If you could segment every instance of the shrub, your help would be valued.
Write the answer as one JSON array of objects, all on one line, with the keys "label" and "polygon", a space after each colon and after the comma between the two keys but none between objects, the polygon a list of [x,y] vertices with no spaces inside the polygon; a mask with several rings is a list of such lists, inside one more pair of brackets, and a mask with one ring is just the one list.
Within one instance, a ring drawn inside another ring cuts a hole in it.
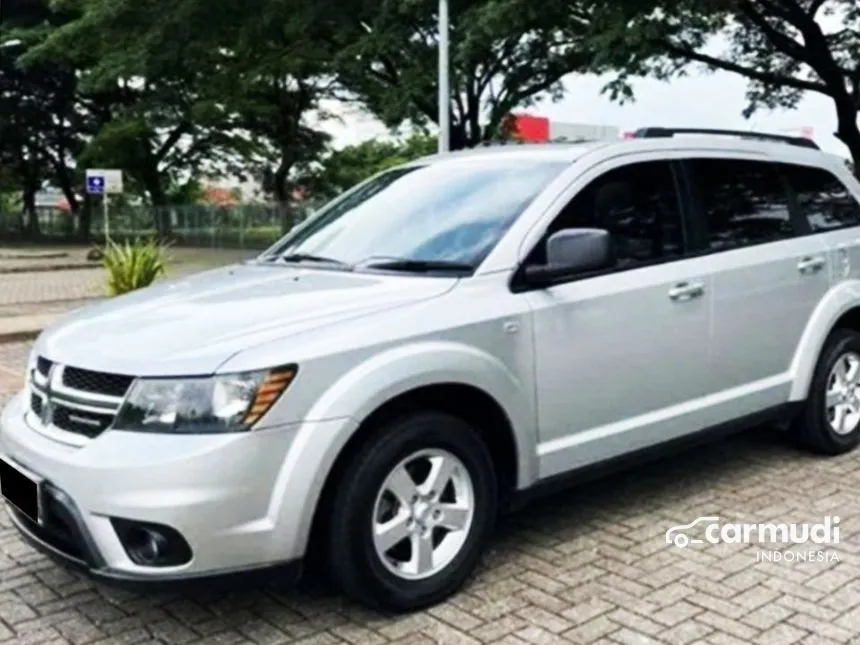
[{"label": "shrub", "polygon": [[161,244],[154,240],[142,241],[138,239],[133,242],[127,241],[121,245],[109,239],[104,251],[103,264],[108,274],[108,282],[107,289],[110,296],[119,295],[149,286],[160,276],[166,274],[166,246]]}]

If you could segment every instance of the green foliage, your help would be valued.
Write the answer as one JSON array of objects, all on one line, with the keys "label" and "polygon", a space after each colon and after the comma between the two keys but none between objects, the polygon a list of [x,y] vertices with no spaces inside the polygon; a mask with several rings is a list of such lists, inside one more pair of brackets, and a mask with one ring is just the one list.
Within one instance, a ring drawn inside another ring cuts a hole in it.
[{"label": "green foliage", "polygon": [[[558,100],[563,93],[562,78],[570,73],[590,71],[594,55],[591,42],[595,35],[593,27],[606,9],[598,2],[552,0],[536,3],[526,0],[458,0],[450,3],[452,108],[451,148],[471,147],[496,136],[505,117],[516,108],[529,106],[542,94]],[[380,3],[365,0],[343,15],[337,62],[340,81],[391,127],[409,119],[416,123],[437,122],[437,0],[390,0]]]},{"label": "green foliage", "polygon": [[167,247],[153,239],[145,240],[138,239],[120,244],[111,240],[107,242],[104,252],[103,264],[108,274],[107,290],[109,295],[116,296],[149,286],[159,277],[166,274],[167,257],[165,252]]},{"label": "green foliage", "polygon": [[[0,96],[0,167],[30,196],[44,184],[60,186],[79,218],[82,235],[89,232],[92,203],[80,197],[85,167],[121,168],[128,196],[157,208],[156,230],[161,238],[171,237],[170,205],[198,201],[198,184],[212,176],[260,179],[269,194],[288,211],[294,190],[310,174],[326,195],[382,169],[433,149],[410,151],[408,142],[331,153],[329,137],[317,127],[326,100],[356,101],[392,126],[406,121],[418,126],[436,120],[436,0],[322,0],[312,3],[302,0],[120,0],[4,0],[0,43],[18,43],[3,49],[0,65],[5,90]],[[452,147],[456,149],[506,135],[505,118],[512,109],[528,105],[539,95],[559,96],[562,76],[591,67],[594,17],[605,11],[598,2],[549,0],[538,6],[524,0],[452,0]],[[334,167],[318,178],[321,158]]]},{"label": "green foliage", "polygon": [[170,204],[177,205],[200,204],[204,201],[205,195],[205,189],[203,183],[198,179],[193,177],[182,183],[175,184],[168,189],[167,197]]},{"label": "green foliage", "polygon": [[4,189],[13,186],[20,190],[22,206],[28,221],[27,228],[32,235],[39,235],[39,224],[35,212],[34,195],[49,178],[63,191],[73,211],[78,206],[73,189],[74,178],[68,164],[83,146],[84,121],[75,109],[77,81],[73,69],[53,61],[22,67],[21,62],[41,41],[45,32],[71,19],[69,14],[52,9],[46,0],[4,0],[0,28],[0,156],[0,183]]},{"label": "green foliage", "polygon": [[330,152],[321,162],[321,169],[312,175],[306,183],[313,197],[328,199],[337,195],[375,174],[387,169],[436,152],[437,148],[437,140],[425,134],[414,134],[408,138],[397,141],[371,140]]},{"label": "green foliage", "polygon": [[[296,187],[308,189],[312,197],[330,197],[381,170],[435,151],[435,140],[423,134],[395,142],[373,141],[335,151],[319,124],[329,100],[360,105],[392,127],[407,124],[420,128],[437,121],[437,0],[171,0],[4,0],[0,31],[0,191],[18,191],[22,211],[34,213],[31,196],[47,183],[62,189],[86,234],[93,204],[79,199],[85,167],[122,168],[130,201],[155,206],[155,230],[161,239],[171,238],[171,207],[201,201],[201,184],[212,176],[257,179],[281,207],[285,227]],[[741,74],[750,80],[746,116],[761,108],[794,107],[803,92],[814,91],[832,98],[838,122],[837,134],[860,161],[860,3],[853,0],[513,0],[451,0],[451,147],[457,149],[512,136],[508,115],[541,99],[561,97],[563,77],[580,72],[617,72],[607,89],[616,100],[632,99],[631,79],[641,75],[670,79],[689,70],[690,62]],[[25,217],[36,234],[37,217]]]},{"label": "green foliage", "polygon": [[860,4],[855,0],[658,0],[641,1],[627,0],[610,6],[597,43],[595,65],[605,71],[620,70],[619,76],[607,89],[617,95],[629,92],[628,80],[634,76],[650,75],[665,79],[686,73],[691,63],[698,64],[707,70],[723,70],[738,74],[749,80],[745,118],[761,109],[794,108],[806,92],[818,93],[832,99],[837,123],[836,135],[848,147],[855,162],[860,161],[860,128],[857,123],[860,112]]}]

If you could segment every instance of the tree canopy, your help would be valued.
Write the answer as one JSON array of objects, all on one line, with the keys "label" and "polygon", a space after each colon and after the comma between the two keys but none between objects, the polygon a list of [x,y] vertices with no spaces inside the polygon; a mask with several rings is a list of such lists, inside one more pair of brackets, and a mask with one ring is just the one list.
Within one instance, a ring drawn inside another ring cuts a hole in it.
[{"label": "tree canopy", "polygon": [[[39,234],[33,199],[42,186],[61,188],[72,211],[80,214],[79,234],[89,232],[89,202],[80,198],[85,167],[122,168],[128,190],[154,208],[156,229],[169,236],[168,207],[199,192],[191,189],[212,176],[256,180],[286,212],[297,188],[327,196],[389,165],[433,150],[433,138],[420,134],[391,142],[373,141],[333,151],[324,106],[340,104],[364,110],[391,127],[417,132],[437,123],[437,0],[225,0],[214,4],[206,0],[4,0],[0,30],[0,186],[18,188],[31,235]],[[581,72],[615,72],[615,79],[607,88],[615,98],[632,98],[631,79],[644,75],[670,79],[698,64],[749,78],[747,117],[759,109],[795,106],[806,91],[831,98],[838,125],[836,134],[860,160],[860,5],[852,0],[551,0],[537,4],[523,0],[451,0],[451,148],[458,149],[509,136],[509,115],[541,98],[562,96],[564,77]]]},{"label": "tree canopy", "polygon": [[371,140],[330,152],[320,159],[319,168],[310,172],[305,183],[311,191],[322,198],[331,198],[379,172],[436,152],[437,148],[437,139],[420,133],[401,140]]},{"label": "tree canopy", "polygon": [[621,71],[612,89],[624,88],[632,75],[651,75],[667,79],[688,72],[690,64],[697,64],[709,70],[724,70],[748,79],[746,118],[761,109],[794,108],[807,91],[817,93],[832,99],[837,125],[834,135],[846,145],[856,165],[860,158],[860,6],[855,0],[658,0],[656,2],[617,4],[601,30],[602,45],[598,48],[597,67]]},{"label": "tree canopy", "polygon": [[[524,0],[453,0],[450,4],[451,38],[451,149],[468,147],[498,137],[505,118],[514,109],[529,106],[542,94],[558,99],[563,93],[562,78],[572,72],[587,71],[593,61],[593,18],[604,10],[599,3],[547,0],[538,4]],[[385,122],[394,126],[408,118],[419,123],[438,122],[437,73],[438,65],[437,0],[370,2],[358,12],[350,15],[336,62],[341,83]]]}]

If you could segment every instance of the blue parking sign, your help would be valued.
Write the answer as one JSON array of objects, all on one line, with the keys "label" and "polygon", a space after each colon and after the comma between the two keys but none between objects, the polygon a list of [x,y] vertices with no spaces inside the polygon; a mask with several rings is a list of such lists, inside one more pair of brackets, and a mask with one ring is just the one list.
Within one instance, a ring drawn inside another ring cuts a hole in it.
[{"label": "blue parking sign", "polygon": [[104,194],[105,190],[105,180],[103,176],[93,175],[86,177],[86,192],[90,194]]}]

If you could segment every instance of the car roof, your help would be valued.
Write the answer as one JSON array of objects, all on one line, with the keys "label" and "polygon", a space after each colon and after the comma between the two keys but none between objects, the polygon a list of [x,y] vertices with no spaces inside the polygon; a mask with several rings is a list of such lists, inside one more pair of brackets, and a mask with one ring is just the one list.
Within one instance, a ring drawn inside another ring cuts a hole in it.
[{"label": "car roof", "polygon": [[415,160],[413,164],[425,165],[464,159],[540,159],[566,161],[573,161],[583,154],[592,150],[612,144],[612,142],[600,141],[590,141],[577,143],[559,143],[555,142],[541,143],[510,143],[486,145],[473,148],[429,155]]},{"label": "car roof", "polygon": [[661,138],[643,138],[591,141],[575,143],[512,143],[491,145],[426,156],[414,161],[408,165],[423,165],[450,162],[463,159],[476,160],[553,160],[573,162],[585,154],[601,150],[601,156],[610,157],[620,154],[637,152],[641,153],[686,150],[693,152],[718,152],[763,155],[777,161],[804,163],[816,165],[844,164],[844,158],[820,150],[781,142],[715,135],[700,135],[696,134]]}]

